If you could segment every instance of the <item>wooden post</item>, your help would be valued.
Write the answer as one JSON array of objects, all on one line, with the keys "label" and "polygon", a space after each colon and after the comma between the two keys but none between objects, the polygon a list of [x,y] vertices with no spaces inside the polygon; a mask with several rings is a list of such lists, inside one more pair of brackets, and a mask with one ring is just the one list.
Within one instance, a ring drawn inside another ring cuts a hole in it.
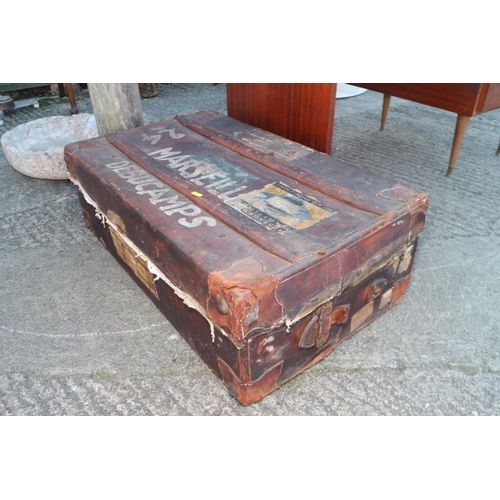
[{"label": "wooden post", "polygon": [[121,131],[141,126],[145,124],[140,97],[138,83],[89,83],[88,87],[99,134],[104,135]]}]

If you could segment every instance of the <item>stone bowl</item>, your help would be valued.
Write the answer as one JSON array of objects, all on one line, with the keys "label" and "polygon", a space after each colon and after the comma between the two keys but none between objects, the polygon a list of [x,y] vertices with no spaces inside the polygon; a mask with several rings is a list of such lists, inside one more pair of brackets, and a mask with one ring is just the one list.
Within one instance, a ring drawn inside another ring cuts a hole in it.
[{"label": "stone bowl", "polygon": [[68,177],[63,151],[67,144],[97,137],[98,133],[94,115],[82,113],[77,115],[69,116],[57,116],[42,118],[22,124],[10,130],[3,135],[0,140],[3,151],[10,165],[22,174],[32,177],[44,179],[58,180],[67,179]]}]

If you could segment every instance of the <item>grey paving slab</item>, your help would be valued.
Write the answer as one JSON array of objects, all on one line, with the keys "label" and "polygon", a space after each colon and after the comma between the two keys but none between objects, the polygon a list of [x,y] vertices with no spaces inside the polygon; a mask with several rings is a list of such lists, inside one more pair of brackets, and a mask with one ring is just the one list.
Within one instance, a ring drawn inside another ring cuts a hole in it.
[{"label": "grey paving slab", "polygon": [[[379,131],[382,96],[370,91],[356,97],[337,101],[332,156],[428,193],[431,200],[427,226],[422,237],[408,293],[400,304],[336,348],[327,358],[260,402],[246,408],[236,401],[85,226],[74,187],[68,182],[30,179],[13,170],[0,152],[0,415],[443,415],[500,415],[500,355],[500,157],[494,155],[500,138],[500,113],[496,111],[471,119],[451,178],[445,177],[455,122],[453,114],[393,98],[385,130]],[[159,98],[142,101],[149,122],[208,108],[225,113],[225,84],[158,84]],[[0,134],[19,123],[45,116],[70,113],[68,99],[44,99],[39,109],[25,108],[6,113]],[[86,92],[76,95],[80,112],[91,112],[90,100]]]}]

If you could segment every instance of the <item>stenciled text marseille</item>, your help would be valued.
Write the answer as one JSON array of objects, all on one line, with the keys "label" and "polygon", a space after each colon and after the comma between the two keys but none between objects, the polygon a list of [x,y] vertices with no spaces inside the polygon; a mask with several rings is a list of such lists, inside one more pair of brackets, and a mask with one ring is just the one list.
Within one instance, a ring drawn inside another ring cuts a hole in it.
[{"label": "stenciled text marseille", "polygon": [[[112,169],[116,174],[134,186],[138,194],[147,196],[150,203],[156,206],[167,216],[183,216],[176,221],[182,225],[189,228],[197,227],[204,223],[212,227],[217,224],[216,220],[207,216],[199,216],[201,209],[197,206],[184,199],[179,199],[179,195],[173,195],[170,189],[162,182],[129,161],[125,160],[117,162],[106,164],[108,168]],[[149,155],[159,161],[167,161],[170,168],[174,169],[186,179],[216,195],[221,199],[228,199],[231,194],[244,190],[248,186],[239,186],[227,192],[227,188],[239,182],[232,180],[225,171],[213,164],[197,160],[190,160],[188,155],[180,155],[180,151],[174,152],[170,147],[149,153]],[[224,189],[224,194],[218,191]]]}]

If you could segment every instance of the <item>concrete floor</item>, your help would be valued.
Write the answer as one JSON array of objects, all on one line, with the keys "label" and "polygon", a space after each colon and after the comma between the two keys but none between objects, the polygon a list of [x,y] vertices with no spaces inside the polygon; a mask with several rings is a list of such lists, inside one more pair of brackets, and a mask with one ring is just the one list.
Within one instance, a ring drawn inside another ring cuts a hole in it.
[{"label": "concrete floor", "polygon": [[[408,294],[400,304],[336,348],[326,359],[249,408],[239,404],[146,297],[85,226],[74,186],[68,181],[36,180],[17,173],[0,154],[0,415],[500,415],[500,156],[495,156],[500,138],[500,109],[471,119],[451,178],[445,177],[456,118],[451,113],[393,98],[384,132],[379,131],[382,96],[371,91],[355,97],[337,100],[332,156],[427,193],[431,199],[427,225],[420,245]],[[158,98],[142,101],[149,122],[207,108],[226,113],[225,84],[160,84]],[[40,108],[27,107],[5,113],[0,135],[19,124],[46,116],[69,114],[69,100],[53,98],[40,101]],[[76,95],[80,112],[93,112],[87,92]]]}]

